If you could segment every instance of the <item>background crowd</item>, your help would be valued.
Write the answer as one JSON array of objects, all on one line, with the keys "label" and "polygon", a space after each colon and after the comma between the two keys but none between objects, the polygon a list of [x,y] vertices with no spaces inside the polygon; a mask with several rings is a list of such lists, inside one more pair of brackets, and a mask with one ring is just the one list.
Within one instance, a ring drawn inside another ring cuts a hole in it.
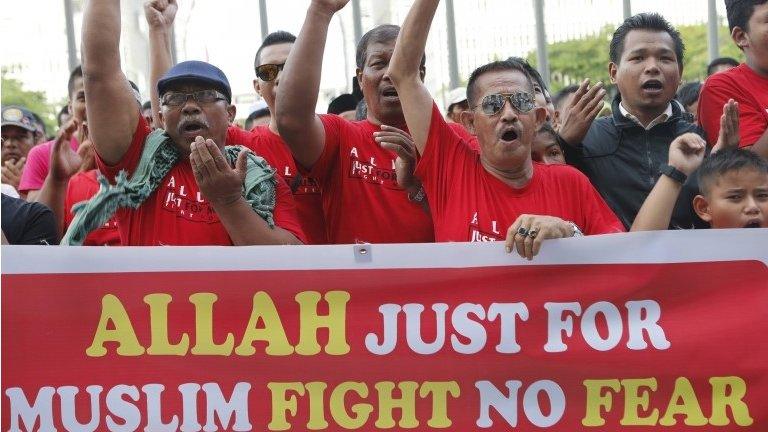
[{"label": "background crowd", "polygon": [[[465,87],[451,90],[446,107],[438,107],[423,82],[430,63],[423,53],[439,0],[415,0],[405,22],[371,28],[357,44],[355,91],[332,100],[326,114],[315,113],[329,22],[350,0],[312,0],[299,35],[280,31],[269,34],[254,54],[254,90],[267,105],[249,115],[244,127],[234,124],[235,110],[228,76],[214,65],[198,60],[172,64],[170,37],[178,6],[175,0],[152,0],[145,4],[151,74],[150,101],[142,101],[140,89],[120,70],[120,0],[88,1],[82,25],[82,65],[71,72],[67,84],[69,100],[58,116],[59,130],[53,140],[46,140],[45,125],[37,114],[21,106],[2,106],[2,223],[3,243],[89,245],[204,245],[319,244],[499,241],[526,258],[534,257],[546,239],[645,230],[768,227],[768,0],[724,0],[733,43],[744,53],[745,63],[723,57],[710,62],[707,81],[682,83],[685,44],[678,31],[659,14],[638,14],[620,24],[608,45],[610,83],[585,81],[552,94],[536,69],[516,56],[476,67]],[[615,96],[609,96],[607,85],[615,87]]]}]

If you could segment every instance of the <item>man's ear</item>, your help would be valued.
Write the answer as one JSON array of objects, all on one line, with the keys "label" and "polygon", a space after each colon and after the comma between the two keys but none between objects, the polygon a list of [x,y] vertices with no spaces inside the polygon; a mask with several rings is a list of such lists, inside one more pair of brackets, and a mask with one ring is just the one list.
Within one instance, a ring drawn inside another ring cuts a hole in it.
[{"label": "man's ear", "polygon": [[539,128],[547,121],[548,111],[546,108],[542,107],[536,107],[534,110],[536,118],[536,130],[538,131]]},{"label": "man's ear", "polygon": [[420,67],[420,71],[419,76],[420,74],[420,79],[423,83],[425,78],[426,72],[426,68],[424,67]]},{"label": "man's ear", "polygon": [[460,119],[461,123],[465,128],[471,135],[476,135],[474,124],[475,116],[474,111],[470,110],[460,112]]},{"label": "man's ear", "polygon": [[616,84],[616,78],[618,67],[618,65],[612,62],[610,62],[608,66],[608,70],[610,79],[612,84]]},{"label": "man's ear", "polygon": [[155,125],[157,128],[166,129],[165,126],[163,111],[161,108],[158,113],[160,123],[159,125]]},{"label": "man's ear", "polygon": [[750,43],[748,35],[746,31],[740,27],[736,26],[732,31],[731,34],[732,39],[737,46],[743,51],[747,47],[748,47]]},{"label": "man's ear", "polygon": [[696,195],[693,200],[693,206],[694,210],[700,218],[706,222],[711,223],[712,219],[710,212],[709,204],[705,197],[701,195]]},{"label": "man's ear", "polygon": [[256,79],[253,79],[253,87],[257,94],[263,98],[263,96],[260,87],[260,81],[258,78],[254,78]]},{"label": "man's ear", "polygon": [[356,68],[356,78],[361,89],[362,89],[362,69],[358,68]]},{"label": "man's ear", "polygon": [[229,123],[231,124],[234,122],[236,115],[236,106],[232,104],[227,106],[228,118]]}]

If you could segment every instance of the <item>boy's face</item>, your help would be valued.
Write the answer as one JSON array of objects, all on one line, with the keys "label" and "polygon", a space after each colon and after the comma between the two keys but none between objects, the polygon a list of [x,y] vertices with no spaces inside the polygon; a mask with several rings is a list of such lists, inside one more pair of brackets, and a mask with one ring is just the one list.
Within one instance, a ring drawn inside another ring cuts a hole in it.
[{"label": "boy's face", "polygon": [[768,228],[768,174],[753,168],[743,168],[745,169],[731,171],[719,176],[712,184],[706,196],[698,195],[694,200],[694,209],[701,218],[710,224],[712,228]]},{"label": "boy's face", "polygon": [[560,147],[555,139],[549,133],[539,131],[535,137],[531,149],[532,160],[549,165],[554,164],[564,164],[566,163],[564,155]]}]

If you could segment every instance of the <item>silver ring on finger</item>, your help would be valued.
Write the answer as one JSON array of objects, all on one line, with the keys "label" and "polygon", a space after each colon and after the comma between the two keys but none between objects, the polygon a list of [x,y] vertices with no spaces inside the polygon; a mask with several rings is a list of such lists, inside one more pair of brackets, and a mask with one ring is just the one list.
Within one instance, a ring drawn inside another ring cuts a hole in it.
[{"label": "silver ring on finger", "polygon": [[525,237],[529,236],[529,232],[527,228],[523,227],[519,227],[517,231],[517,234],[523,237]]},{"label": "silver ring on finger", "polygon": [[532,229],[528,232],[528,237],[532,238],[530,239],[534,239],[537,237],[538,233],[538,229],[534,229],[536,228]]}]

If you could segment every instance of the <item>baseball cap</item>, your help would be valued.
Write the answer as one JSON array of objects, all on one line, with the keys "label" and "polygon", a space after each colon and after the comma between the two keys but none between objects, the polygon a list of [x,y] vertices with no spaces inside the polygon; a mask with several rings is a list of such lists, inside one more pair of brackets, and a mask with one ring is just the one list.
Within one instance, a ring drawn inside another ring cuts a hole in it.
[{"label": "baseball cap", "polygon": [[216,67],[208,63],[200,61],[185,61],[175,65],[158,81],[157,86],[159,95],[162,96],[168,89],[171,85],[182,82],[201,82],[212,85],[212,86],[226,95],[227,99],[231,104],[231,89],[227,78],[223,71]]},{"label": "baseball cap", "polygon": [[447,98],[448,104],[448,110],[450,110],[453,105],[463,102],[467,100],[467,90],[464,86],[459,88],[455,88],[450,91]]},{"label": "baseball cap", "polygon": [[29,131],[36,132],[37,130],[36,125],[37,121],[33,113],[25,108],[18,106],[10,106],[6,107],[3,107],[1,116],[2,120],[1,126],[17,126]]}]

